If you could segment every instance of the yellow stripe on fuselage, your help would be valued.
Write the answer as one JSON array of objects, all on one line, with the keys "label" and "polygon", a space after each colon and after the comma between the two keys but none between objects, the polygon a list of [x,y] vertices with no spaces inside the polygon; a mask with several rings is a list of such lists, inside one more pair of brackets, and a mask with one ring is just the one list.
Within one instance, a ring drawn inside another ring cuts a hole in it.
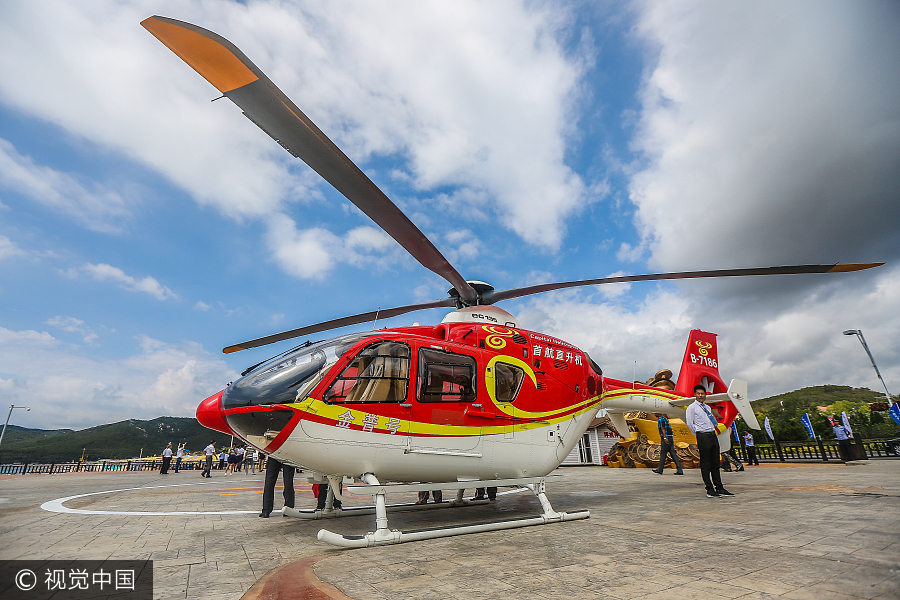
[{"label": "yellow stripe on fuselage", "polygon": [[[507,432],[511,424],[476,426],[449,425],[399,420],[398,434],[407,435],[457,437],[499,434]],[[302,402],[286,405],[296,410],[321,417],[327,420],[336,422],[349,411],[353,419],[350,423],[357,426],[362,425],[365,417],[369,415],[378,417],[377,423],[372,426],[377,429],[385,430],[389,417],[361,411],[342,405],[331,405],[310,397]],[[526,431],[562,422],[583,414],[592,409],[601,400],[598,395],[585,401],[548,414],[554,414],[559,416],[527,422],[512,423],[516,431]],[[577,408],[576,412],[559,413]]]}]

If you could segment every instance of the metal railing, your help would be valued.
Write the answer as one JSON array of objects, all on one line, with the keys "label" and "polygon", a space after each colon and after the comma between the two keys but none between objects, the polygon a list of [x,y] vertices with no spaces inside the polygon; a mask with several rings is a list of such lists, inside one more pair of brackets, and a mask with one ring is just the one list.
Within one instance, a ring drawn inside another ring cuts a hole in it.
[{"label": "metal railing", "polygon": [[[83,462],[53,463],[22,463],[0,464],[0,475],[13,474],[55,474],[81,472],[128,472],[161,470],[162,460],[136,460],[118,460]],[[179,470],[195,471],[204,469],[204,462],[195,459],[181,462]],[[174,471],[176,461],[172,460],[169,469]],[[213,469],[217,468],[218,464],[214,463]]]},{"label": "metal railing", "polygon": [[[778,461],[782,462],[791,461],[817,460],[825,462],[843,460],[837,441],[810,440],[798,442],[777,441],[773,443],[759,444],[755,445],[757,458],[761,460]],[[863,440],[855,437],[851,442],[852,455],[850,460],[866,460],[870,458],[900,458],[885,447],[885,440]],[[739,450],[746,461],[748,457],[746,447],[742,444]]]}]

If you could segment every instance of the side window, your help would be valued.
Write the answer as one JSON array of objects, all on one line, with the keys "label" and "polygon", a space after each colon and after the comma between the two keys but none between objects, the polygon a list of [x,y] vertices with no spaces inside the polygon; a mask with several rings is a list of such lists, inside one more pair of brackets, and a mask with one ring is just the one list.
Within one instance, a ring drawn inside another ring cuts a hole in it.
[{"label": "side window", "polygon": [[494,367],[495,385],[495,397],[498,402],[514,402],[521,387],[524,376],[524,372],[521,368],[502,362],[496,362]]},{"label": "side window", "polygon": [[324,394],[323,400],[332,404],[391,402],[396,403],[404,401],[407,395],[409,376],[410,348],[405,344],[397,342],[382,341],[368,346],[356,356]]},{"label": "side window", "polygon": [[465,355],[449,353],[423,347],[419,352],[418,368],[419,384],[419,402],[471,402],[475,400],[475,361],[473,357]]}]

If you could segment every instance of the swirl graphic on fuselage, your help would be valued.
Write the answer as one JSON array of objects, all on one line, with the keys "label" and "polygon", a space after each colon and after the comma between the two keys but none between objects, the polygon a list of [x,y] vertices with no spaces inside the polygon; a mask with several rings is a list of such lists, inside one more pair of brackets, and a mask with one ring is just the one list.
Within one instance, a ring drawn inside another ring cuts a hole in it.
[{"label": "swirl graphic on fuselage", "polygon": [[517,332],[515,330],[503,327],[493,326],[482,326],[482,329],[492,334],[485,338],[485,344],[492,349],[499,350],[503,348],[508,344],[505,338],[514,336]]},{"label": "swirl graphic on fuselage", "polygon": [[713,347],[711,343],[705,342],[701,340],[697,340],[696,343],[699,349],[698,352],[700,355],[705,357],[708,356],[708,350]]}]

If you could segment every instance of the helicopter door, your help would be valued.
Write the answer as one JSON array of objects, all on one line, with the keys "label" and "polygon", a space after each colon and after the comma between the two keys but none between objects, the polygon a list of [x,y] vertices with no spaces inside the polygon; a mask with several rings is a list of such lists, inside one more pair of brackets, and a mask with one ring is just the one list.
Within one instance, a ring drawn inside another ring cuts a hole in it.
[{"label": "helicopter door", "polygon": [[410,428],[410,453],[457,455],[461,453],[466,456],[480,455],[482,425],[466,425],[465,413],[476,402],[476,361],[474,357],[464,354],[451,353],[432,348],[420,348],[418,354],[416,398],[412,405],[412,412]]},{"label": "helicopter door", "polygon": [[340,440],[346,437],[340,434],[341,428],[381,434],[367,439],[360,437],[360,444],[408,447],[409,408],[409,379],[410,349],[406,343],[383,340],[367,346],[350,362],[324,393],[322,399],[327,406],[329,413],[338,423],[334,426],[326,426],[301,420],[304,431],[311,437]]},{"label": "helicopter door", "polygon": [[[519,416],[513,403],[517,398],[525,377],[524,369],[499,359],[491,361],[494,365],[492,370],[490,362],[485,374],[488,391],[493,391],[492,399],[496,407],[503,413],[514,417]],[[495,431],[502,434],[498,439],[502,441],[512,441],[515,436],[515,423],[511,420],[505,420],[498,417]]]}]

